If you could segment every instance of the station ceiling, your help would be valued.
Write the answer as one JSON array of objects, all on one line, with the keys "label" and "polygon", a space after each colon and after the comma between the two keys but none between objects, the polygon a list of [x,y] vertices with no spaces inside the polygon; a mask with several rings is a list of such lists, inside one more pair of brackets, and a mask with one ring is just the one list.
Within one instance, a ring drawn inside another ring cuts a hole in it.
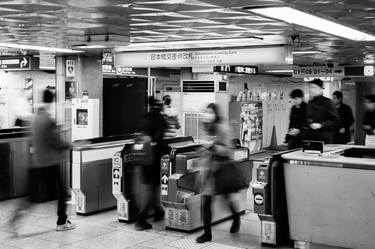
[{"label": "station ceiling", "polygon": [[[150,44],[155,45],[156,42],[218,40],[233,39],[246,39],[246,46],[285,44],[291,44],[295,51],[317,51],[321,53],[295,55],[294,64],[323,64],[327,62],[335,62],[345,64],[363,64],[364,61],[374,59],[375,42],[358,42],[336,37],[331,35],[259,16],[249,11],[250,7],[287,6],[306,11],[319,16],[326,17],[340,23],[371,34],[375,34],[375,0],[321,0],[315,1],[301,0],[159,0],[11,0],[0,0],[0,41],[5,43],[18,43],[52,47],[71,48],[82,45],[106,45],[123,48],[129,44]],[[229,40],[225,46],[236,46],[235,42]],[[2,49],[1,54],[5,53],[10,49]],[[195,43],[190,46],[200,46]]]}]

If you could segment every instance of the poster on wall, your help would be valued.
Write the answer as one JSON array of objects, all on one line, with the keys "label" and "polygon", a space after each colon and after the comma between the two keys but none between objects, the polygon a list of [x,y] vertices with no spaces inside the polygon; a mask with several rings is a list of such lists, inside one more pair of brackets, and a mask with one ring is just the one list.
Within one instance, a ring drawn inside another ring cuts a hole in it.
[{"label": "poster on wall", "polygon": [[25,89],[25,95],[27,98],[28,102],[33,109],[33,101],[34,103],[33,96],[33,79],[29,78],[26,78],[25,81],[25,86],[24,91]]},{"label": "poster on wall", "polygon": [[251,153],[256,152],[261,150],[263,137],[262,131],[263,121],[262,106],[262,102],[250,102],[246,103],[241,103],[241,125],[240,130],[241,136],[241,144],[249,149]]},{"label": "poster on wall", "polygon": [[65,84],[65,99],[66,101],[70,101],[72,98],[76,98],[77,95],[76,82],[72,81],[66,81]]},{"label": "poster on wall", "polygon": [[75,60],[66,60],[66,77],[75,77]]},{"label": "poster on wall", "polygon": [[8,101],[7,94],[3,88],[4,87],[0,86],[0,129],[6,128],[9,127],[8,112]]}]

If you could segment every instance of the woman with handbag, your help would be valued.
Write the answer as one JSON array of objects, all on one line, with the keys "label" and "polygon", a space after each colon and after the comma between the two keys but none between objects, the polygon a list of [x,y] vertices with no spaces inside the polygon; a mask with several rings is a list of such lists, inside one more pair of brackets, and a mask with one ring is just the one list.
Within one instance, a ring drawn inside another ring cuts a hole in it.
[{"label": "woman with handbag", "polygon": [[[212,204],[212,200],[216,194],[223,194],[218,191],[217,177],[224,163],[229,161],[231,151],[234,147],[233,139],[230,134],[231,134],[229,126],[224,124],[220,115],[218,105],[212,103],[207,106],[203,119],[204,128],[207,134],[207,140],[209,141],[206,146],[211,153],[209,163],[202,193],[204,234],[196,239],[196,243],[204,243],[212,240],[211,222],[212,214],[211,206]],[[238,203],[233,199],[234,195],[228,192],[224,194],[228,202],[229,207],[233,214],[233,222],[229,232],[236,233],[240,230],[240,217]]]}]

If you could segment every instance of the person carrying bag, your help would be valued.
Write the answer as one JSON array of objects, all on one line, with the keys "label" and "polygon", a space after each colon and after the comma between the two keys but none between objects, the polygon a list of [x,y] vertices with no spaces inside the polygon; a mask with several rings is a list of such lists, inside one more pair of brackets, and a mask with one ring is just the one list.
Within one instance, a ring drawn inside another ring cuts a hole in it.
[{"label": "person carrying bag", "polygon": [[229,232],[234,233],[239,232],[240,226],[240,222],[239,205],[234,199],[232,194],[238,191],[241,187],[234,183],[237,173],[233,173],[236,171],[232,160],[230,159],[232,150],[234,145],[230,130],[228,125],[222,123],[222,119],[219,113],[218,106],[212,102],[207,107],[202,119],[205,130],[207,134],[207,142],[205,146],[210,153],[209,159],[206,166],[207,167],[206,174],[203,179],[204,179],[202,195],[202,206],[204,233],[196,239],[196,243],[204,243],[212,240],[212,231],[211,226],[212,212],[211,207],[214,196],[222,193],[227,200],[228,205],[233,215],[233,222]]}]

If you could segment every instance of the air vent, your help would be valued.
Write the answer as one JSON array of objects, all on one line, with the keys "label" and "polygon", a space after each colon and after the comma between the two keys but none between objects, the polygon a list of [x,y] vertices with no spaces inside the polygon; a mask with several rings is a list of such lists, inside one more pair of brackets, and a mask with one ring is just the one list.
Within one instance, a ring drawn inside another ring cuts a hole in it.
[{"label": "air vent", "polygon": [[214,81],[183,81],[183,92],[214,92],[215,90],[215,86]]}]

